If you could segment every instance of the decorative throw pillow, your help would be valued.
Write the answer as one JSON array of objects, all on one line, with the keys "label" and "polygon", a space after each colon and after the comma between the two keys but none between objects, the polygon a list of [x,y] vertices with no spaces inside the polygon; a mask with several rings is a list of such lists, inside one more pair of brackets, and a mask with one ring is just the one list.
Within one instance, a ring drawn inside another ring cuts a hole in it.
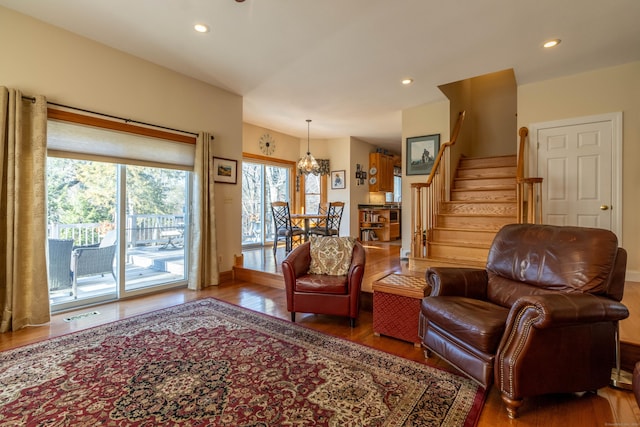
[{"label": "decorative throw pillow", "polygon": [[355,242],[354,237],[336,237],[310,236],[310,247],[311,261],[309,270],[309,274],[346,275],[351,263],[353,249]]}]

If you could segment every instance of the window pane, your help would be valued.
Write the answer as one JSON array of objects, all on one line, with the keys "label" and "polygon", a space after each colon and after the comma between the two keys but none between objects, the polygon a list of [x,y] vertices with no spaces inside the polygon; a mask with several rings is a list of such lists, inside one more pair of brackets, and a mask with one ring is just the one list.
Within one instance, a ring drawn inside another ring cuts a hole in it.
[{"label": "window pane", "polygon": [[319,212],[320,199],[320,195],[311,194],[307,194],[305,197],[305,205],[306,209],[305,212],[311,213],[315,213]]},{"label": "window pane", "polygon": [[117,165],[108,163],[49,157],[47,163],[48,262],[50,301],[53,306],[72,303],[86,298],[113,297],[117,292],[116,274],[117,212]]},{"label": "window pane", "polygon": [[262,225],[261,227],[263,197],[262,196],[262,166],[258,164],[243,162],[242,189],[242,244],[262,243]]},{"label": "window pane", "polygon": [[289,169],[287,168],[277,166],[265,165],[265,185],[264,189],[265,199],[265,239],[272,239],[274,234],[274,222],[271,209],[271,202],[276,201],[286,201],[290,202],[289,195]]},{"label": "window pane", "polygon": [[289,190],[288,179],[288,168],[266,165],[265,168],[265,190],[266,202],[269,207],[272,201],[289,201],[288,188]]},{"label": "window pane", "polygon": [[184,245],[186,222],[186,185],[187,173],[183,171],[139,166],[126,166],[126,173],[126,249],[125,290],[132,290],[185,279],[185,254]]},{"label": "window pane", "polygon": [[305,208],[305,212],[316,213],[320,210],[318,210],[320,202],[320,177],[321,176],[317,175],[310,174],[305,176],[305,196],[304,200]]},{"label": "window pane", "polygon": [[242,244],[246,246],[251,245],[261,245],[272,239],[274,227],[271,210],[271,202],[279,200],[290,201],[289,193],[291,168],[271,164],[257,163],[243,160],[242,193]]},{"label": "window pane", "polygon": [[310,174],[305,177],[305,192],[308,194],[320,194],[320,176]]}]

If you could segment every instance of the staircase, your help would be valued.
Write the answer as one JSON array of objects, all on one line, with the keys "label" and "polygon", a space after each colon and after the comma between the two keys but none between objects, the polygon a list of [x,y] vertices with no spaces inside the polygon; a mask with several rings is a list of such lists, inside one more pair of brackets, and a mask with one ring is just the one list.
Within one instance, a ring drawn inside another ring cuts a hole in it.
[{"label": "staircase", "polygon": [[516,185],[517,159],[516,155],[482,158],[463,158],[459,165],[453,182],[449,200],[440,202],[439,210],[432,232],[431,240],[427,242],[427,256],[423,258],[409,258],[409,268],[413,270],[424,270],[431,266],[485,267],[490,246],[497,231],[504,225],[517,222],[517,189]]}]

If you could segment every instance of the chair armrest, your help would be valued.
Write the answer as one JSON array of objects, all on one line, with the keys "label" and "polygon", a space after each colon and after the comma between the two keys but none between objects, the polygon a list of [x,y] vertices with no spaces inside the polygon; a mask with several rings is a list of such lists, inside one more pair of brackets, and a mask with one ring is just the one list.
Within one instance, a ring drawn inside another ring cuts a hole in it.
[{"label": "chair armrest", "polygon": [[282,269],[284,275],[290,274],[293,279],[307,274],[308,272],[311,261],[310,246],[310,242],[307,242],[293,249],[282,263]]},{"label": "chair armrest", "polygon": [[430,267],[425,274],[426,281],[431,287],[431,292],[430,296],[460,296],[477,299],[485,299],[487,291],[488,278],[486,270],[482,269],[447,267]]},{"label": "chair armrest", "polygon": [[517,319],[529,318],[533,326],[540,329],[580,324],[608,321],[618,321],[626,318],[630,315],[627,307],[615,300],[590,294],[555,294],[531,295],[519,298],[511,308],[507,324],[511,324]]},{"label": "chair armrest", "polygon": [[73,251],[78,250],[96,248],[98,248],[100,244],[99,243],[95,243],[95,244],[88,245],[76,246],[73,247]]},{"label": "chair armrest", "polygon": [[101,249],[97,243],[96,245],[84,246],[76,247],[72,250],[75,251],[81,252],[84,251],[95,251]]},{"label": "chair armrest", "polygon": [[359,242],[355,242],[353,250],[351,265],[347,274],[349,287],[349,293],[354,297],[359,297],[365,267],[366,259],[364,247]]}]

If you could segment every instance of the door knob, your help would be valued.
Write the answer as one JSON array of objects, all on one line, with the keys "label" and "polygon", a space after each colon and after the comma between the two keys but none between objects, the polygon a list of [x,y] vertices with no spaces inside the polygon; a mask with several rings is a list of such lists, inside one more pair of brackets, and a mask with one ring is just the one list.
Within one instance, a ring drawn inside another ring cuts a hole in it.
[{"label": "door knob", "polygon": [[601,205],[600,208],[602,210],[608,210],[609,208],[609,206],[605,205]]}]

